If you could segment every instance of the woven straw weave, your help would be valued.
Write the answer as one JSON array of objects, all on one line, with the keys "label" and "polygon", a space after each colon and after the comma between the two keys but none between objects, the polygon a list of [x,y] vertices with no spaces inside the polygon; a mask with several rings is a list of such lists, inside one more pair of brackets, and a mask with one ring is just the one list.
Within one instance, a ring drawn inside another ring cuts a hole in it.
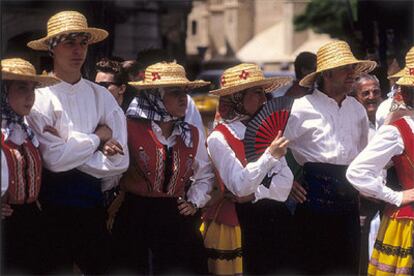
[{"label": "woven straw weave", "polygon": [[406,67],[401,71],[403,71],[402,75],[398,80],[396,83],[399,85],[408,86],[414,86],[414,60],[410,60],[410,63],[406,63]]},{"label": "woven straw weave", "polygon": [[367,60],[359,60],[354,57],[349,46],[346,42],[342,41],[335,41],[324,45],[318,50],[317,55],[317,69],[315,72],[311,73],[306,76],[300,81],[300,85],[303,86],[308,87],[312,86],[319,74],[324,71],[336,68],[347,65],[355,65],[355,73],[365,72],[369,72],[373,70],[376,66],[376,62]]},{"label": "woven straw weave", "polygon": [[407,67],[407,64],[414,64],[414,47],[412,47],[407,53],[405,57],[405,62],[406,66],[398,72],[397,73],[390,76],[387,78],[390,79],[399,78],[403,76],[405,71]]},{"label": "woven straw weave", "polygon": [[55,84],[59,82],[59,80],[53,77],[45,75],[36,75],[36,71],[33,65],[27,61],[20,58],[13,58],[9,59],[5,59],[1,60],[1,64],[2,80],[14,80],[31,81],[38,82],[40,86],[46,86]]},{"label": "woven straw weave", "polygon": [[48,50],[47,41],[51,38],[61,34],[64,34],[76,32],[83,32],[90,33],[91,37],[87,44],[96,43],[103,40],[108,36],[108,32],[102,29],[93,28],[89,28],[86,17],[79,12],[73,11],[64,11],[58,13],[54,15],[48,20],[47,25],[47,36],[37,40],[31,41],[26,45],[35,50]]},{"label": "woven straw weave", "polygon": [[222,96],[229,95],[249,88],[256,87],[263,87],[266,92],[270,92],[281,86],[286,85],[291,82],[291,78],[287,77],[281,77],[265,78],[263,73],[259,66],[255,64],[243,63],[225,70],[221,78],[221,88],[216,90],[210,91],[211,94]]}]

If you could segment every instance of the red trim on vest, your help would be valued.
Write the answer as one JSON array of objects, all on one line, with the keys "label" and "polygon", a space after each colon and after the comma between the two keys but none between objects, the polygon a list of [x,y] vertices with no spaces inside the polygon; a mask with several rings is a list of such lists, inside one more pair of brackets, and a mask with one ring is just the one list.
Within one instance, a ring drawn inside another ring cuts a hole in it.
[{"label": "red trim on vest", "polygon": [[8,168],[9,184],[7,192],[8,199],[8,203],[13,204],[18,204],[31,203],[37,200],[40,189],[41,181],[42,162],[40,154],[37,148],[33,145],[31,141],[27,140],[20,146],[10,141],[4,141],[4,137],[2,134],[2,149],[6,158]]},{"label": "red trim on vest", "polygon": [[[219,223],[232,226],[236,226],[239,225],[237,214],[234,203],[224,198],[224,194],[226,190],[225,186],[217,170],[215,169],[216,178],[218,183],[221,194],[222,199],[216,205],[212,206],[208,209],[204,215],[204,219],[209,220],[214,220]],[[248,163],[245,157],[244,146],[243,141],[236,138],[224,124],[220,124],[213,130],[220,132],[223,136],[232,150],[235,154],[237,158],[241,163],[244,168]]]},{"label": "red trim on vest", "polygon": [[127,119],[128,137],[128,142],[130,154],[130,166],[122,182],[127,182],[125,186],[134,185],[134,192],[142,196],[151,197],[177,197],[185,195],[185,186],[190,182],[190,178],[193,174],[192,167],[197,150],[199,136],[197,128],[190,126],[192,134],[193,144],[192,148],[187,148],[180,136],[176,136],[176,141],[172,151],[172,172],[167,193],[163,192],[162,187],[164,180],[164,170],[166,155],[164,145],[159,142],[151,126],[151,121],[145,120]]},{"label": "red trim on vest", "polygon": [[[395,167],[399,182],[401,183],[403,190],[414,188],[414,134],[411,128],[408,124],[404,118],[400,118],[391,124],[399,130],[404,144],[404,150],[402,154],[392,158]],[[388,205],[387,206],[386,214],[393,218],[405,218],[414,219],[414,209],[412,204],[398,208],[394,206]]]}]

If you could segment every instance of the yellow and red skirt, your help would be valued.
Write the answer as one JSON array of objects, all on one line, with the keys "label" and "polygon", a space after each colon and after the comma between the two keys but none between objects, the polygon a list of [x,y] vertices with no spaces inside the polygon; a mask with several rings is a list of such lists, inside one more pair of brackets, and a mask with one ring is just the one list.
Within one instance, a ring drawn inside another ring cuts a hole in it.
[{"label": "yellow and red skirt", "polygon": [[368,269],[368,275],[378,275],[382,276],[395,275],[411,275],[413,271],[413,232],[414,220],[410,219],[396,219],[384,215],[382,219],[380,227]]},{"label": "yellow and red skirt", "polygon": [[207,250],[208,258],[208,266],[209,272],[215,275],[242,275],[242,260],[241,237],[240,226],[231,226],[219,223],[213,220],[203,224],[201,228],[204,238],[204,244]]}]

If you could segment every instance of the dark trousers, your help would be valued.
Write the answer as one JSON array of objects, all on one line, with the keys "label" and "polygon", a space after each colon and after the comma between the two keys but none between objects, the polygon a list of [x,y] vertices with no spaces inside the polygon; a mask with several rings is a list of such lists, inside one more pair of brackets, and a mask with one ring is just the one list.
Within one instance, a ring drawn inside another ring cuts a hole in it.
[{"label": "dark trousers", "polygon": [[114,265],[111,270],[112,273],[121,274],[169,274],[173,275],[190,274],[207,274],[207,260],[202,238],[199,228],[201,221],[198,213],[193,216],[181,216],[177,210],[177,198],[153,198],[137,196],[127,193],[124,201],[118,212],[112,231],[114,241],[113,246]]},{"label": "dark trousers", "polygon": [[295,272],[292,266],[292,259],[293,253],[291,245],[292,231],[292,215],[283,203],[268,199],[263,199],[255,203],[247,202],[249,203],[236,204],[236,208],[241,228],[243,259],[243,270],[244,274],[258,275],[259,274],[290,274]]},{"label": "dark trousers", "polygon": [[307,201],[302,204],[298,204],[295,215],[295,222],[298,240],[297,244],[302,273],[319,275],[323,274],[358,275],[360,244],[360,229],[358,199],[358,194],[348,182],[345,177],[346,167],[337,165],[316,163],[306,163],[304,167],[304,186],[307,190]]},{"label": "dark trousers", "polygon": [[2,220],[2,229],[1,254],[2,258],[1,262],[2,266],[1,273],[3,275],[9,275],[14,274],[18,275],[31,274],[39,274],[43,273],[45,259],[44,252],[44,236],[41,227],[41,213],[35,202],[30,204],[12,205],[13,213],[11,216]]},{"label": "dark trousers", "polygon": [[73,265],[76,264],[84,274],[101,274],[105,273],[110,260],[110,252],[109,235],[106,229],[105,219],[106,217],[106,210],[101,207],[92,207],[86,208],[72,207],[48,204],[43,204],[44,226],[43,230],[47,236],[47,240],[48,260],[46,268],[48,273],[57,274],[71,274],[73,271]]}]

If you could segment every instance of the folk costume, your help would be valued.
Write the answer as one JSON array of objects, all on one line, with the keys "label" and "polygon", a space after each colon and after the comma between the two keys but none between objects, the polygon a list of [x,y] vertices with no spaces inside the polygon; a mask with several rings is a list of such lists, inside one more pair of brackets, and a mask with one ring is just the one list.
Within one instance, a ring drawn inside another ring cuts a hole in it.
[{"label": "folk costume", "polygon": [[[362,194],[379,199],[387,203],[368,269],[368,275],[413,275],[413,246],[414,212],[412,204],[402,205],[403,191],[414,188],[414,115],[407,115],[379,128],[376,134],[367,146],[355,159],[348,168],[347,178]],[[397,174],[400,187],[392,188],[384,185],[384,181],[381,171],[391,159],[393,161]],[[410,87],[414,87],[414,63],[408,64],[403,76],[397,81],[398,85]],[[413,107],[407,104],[406,108],[412,110]]]},{"label": "folk costume", "polygon": [[59,81],[53,77],[36,75],[35,67],[27,61],[19,58],[1,60],[2,80],[1,109],[1,141],[2,145],[1,156],[1,203],[9,204],[13,210],[12,215],[2,220],[2,274],[16,273],[21,274],[37,274],[42,272],[42,265],[44,260],[42,243],[43,235],[41,228],[41,215],[39,206],[37,201],[41,183],[42,160],[38,149],[39,143],[31,129],[27,124],[25,117],[18,114],[11,107],[8,100],[8,82],[15,81],[26,81],[35,82],[42,86],[55,84]]},{"label": "folk costume", "polygon": [[[232,197],[244,197],[254,194],[254,200],[243,203],[235,203],[225,198],[217,208],[221,208],[217,216],[215,227],[224,233],[240,222],[243,265],[243,273],[252,274],[264,274],[275,273],[284,269],[284,264],[288,242],[284,238],[286,227],[290,215],[285,205],[281,203],[287,199],[292,185],[293,176],[284,158],[277,159],[272,156],[268,150],[255,162],[248,163],[245,157],[243,141],[247,126],[242,121],[248,120],[249,116],[243,112],[243,94],[242,90],[255,87],[263,87],[266,92],[270,92],[276,88],[289,82],[289,78],[264,78],[262,71],[254,64],[241,64],[224,71],[221,81],[221,89],[209,92],[220,97],[219,112],[223,120],[214,130],[207,139],[208,150],[216,170],[216,175],[219,182]],[[233,250],[233,256],[227,256],[234,263],[225,263],[226,258],[223,253],[227,252],[220,245],[226,246],[226,241],[221,240],[226,235],[221,235],[212,247],[214,255],[209,257],[216,260],[216,274],[222,274],[226,266],[237,265],[237,259],[240,255],[234,253],[234,244],[228,249]],[[261,185],[264,178],[273,175],[269,188]],[[238,215],[234,214],[234,206]],[[221,225],[222,229],[217,227]]]},{"label": "folk costume", "polygon": [[[114,224],[113,233],[117,247],[116,266],[113,271],[117,273],[160,274],[203,274],[207,273],[207,261],[200,231],[200,212],[186,216],[180,214],[178,207],[180,201],[187,201],[197,208],[202,208],[209,201],[214,177],[205,145],[205,140],[196,127],[185,122],[183,118],[173,117],[166,109],[163,102],[164,94],[173,92],[165,91],[161,88],[178,88],[190,89],[208,84],[203,81],[190,81],[186,78],[184,68],[178,64],[161,62],[147,67],[145,71],[145,80],[129,83],[141,91],[131,103],[127,111],[128,143],[131,154],[131,165],[121,181],[121,186],[127,193]],[[168,137],[164,137],[158,122],[173,122],[172,134]]]},{"label": "folk costume", "polygon": [[[363,106],[352,97],[346,96],[340,105],[333,99],[315,87],[313,93],[296,100],[293,105],[284,136],[291,141],[289,145],[295,159],[303,168],[303,180],[302,185],[307,191],[305,202],[297,205],[295,216],[295,223],[297,227],[297,251],[300,255],[301,262],[299,266],[303,273],[319,274],[332,273],[358,274],[358,266],[360,230],[358,202],[358,193],[345,178],[346,169],[352,160],[366,145],[369,125],[367,115]],[[366,72],[375,68],[376,62],[355,59],[348,44],[342,41],[335,41],[322,46],[317,52],[317,70],[301,79],[300,85],[310,87],[321,74],[328,70],[353,64],[356,72]]]},{"label": "folk costume", "polygon": [[[48,269],[50,273],[70,273],[75,262],[83,273],[90,274],[104,273],[108,264],[109,256],[109,240],[105,222],[106,210],[103,204],[102,179],[122,174],[127,168],[129,163],[127,147],[126,120],[123,112],[111,94],[105,88],[81,77],[75,85],[64,81],[56,85],[36,90],[36,101],[28,120],[37,135],[44,164],[43,183],[40,196],[45,218],[45,230],[48,236]],[[88,27],[86,18],[80,13],[73,11],[64,11],[56,14],[48,20],[46,37],[27,43],[34,50],[51,50],[60,43],[78,37],[84,37],[89,45],[107,38],[108,33],[104,30]],[[101,140],[93,133],[101,123],[112,129],[112,137],[124,148],[124,155],[118,154],[106,156],[99,148]],[[43,130],[46,125],[50,125],[58,131],[59,137]]]}]

